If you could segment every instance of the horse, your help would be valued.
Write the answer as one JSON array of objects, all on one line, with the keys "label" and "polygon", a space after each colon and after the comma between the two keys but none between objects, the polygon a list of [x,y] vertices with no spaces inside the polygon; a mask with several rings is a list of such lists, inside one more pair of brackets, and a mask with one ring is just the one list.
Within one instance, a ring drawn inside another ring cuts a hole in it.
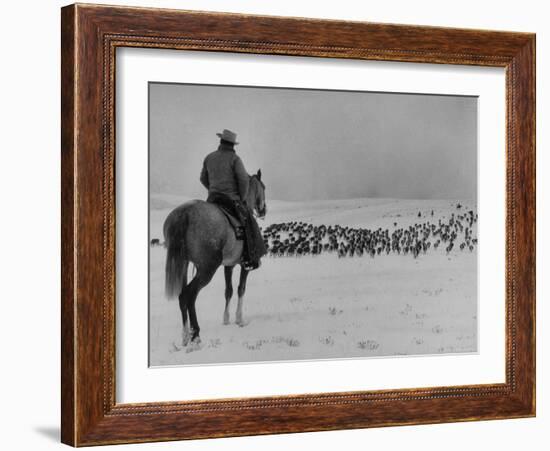
[{"label": "horse", "polygon": [[[248,272],[241,263],[243,248],[243,241],[237,239],[235,232],[225,214],[214,204],[199,200],[192,200],[174,209],[167,217],[163,226],[164,239],[167,250],[165,270],[165,295],[169,300],[178,297],[183,324],[182,341],[183,348],[190,343],[196,345],[200,344],[200,330],[195,306],[198,294],[210,281],[220,266],[224,265],[225,285],[225,307],[222,321],[226,326],[230,321],[229,305],[233,294],[232,277],[235,266],[240,264],[241,268],[238,289],[238,302],[236,312],[236,324],[244,327],[243,314],[243,303],[247,280]],[[265,186],[261,179],[261,169],[255,174],[249,177],[249,187],[245,202],[256,216],[263,219],[266,213]],[[193,264],[196,270],[195,275],[188,284],[187,276],[189,263]],[[188,324],[188,317],[190,322],[191,329]]]}]

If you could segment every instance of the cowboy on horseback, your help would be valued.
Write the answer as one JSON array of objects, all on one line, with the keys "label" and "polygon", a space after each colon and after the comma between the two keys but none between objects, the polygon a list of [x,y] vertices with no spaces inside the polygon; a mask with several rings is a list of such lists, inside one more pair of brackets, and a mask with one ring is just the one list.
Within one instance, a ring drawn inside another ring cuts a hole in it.
[{"label": "cowboy on horseback", "polygon": [[[237,295],[238,301],[235,316],[235,323],[244,327],[243,305],[249,271],[258,267],[261,258],[267,251],[259,228],[253,215],[257,214],[261,218],[266,215],[265,189],[260,170],[255,174],[248,175],[241,160],[235,153],[236,134],[227,130],[217,135],[221,139],[219,149],[205,157],[200,180],[209,191],[208,201],[191,200],[173,209],[168,215],[163,224],[164,243],[166,248],[165,279],[165,294],[168,299],[178,297],[182,320],[182,346],[192,345],[191,350],[200,345],[200,329],[196,308],[198,293],[209,283],[220,266],[224,266],[225,290],[225,307],[223,317],[223,324],[230,324],[229,306],[233,295],[232,274],[236,265],[241,266]],[[245,239],[240,238],[235,226],[233,216],[238,217],[245,230]],[[188,268],[192,264],[195,270],[192,280],[188,281]],[[232,212],[229,217],[226,210]]]},{"label": "cowboy on horseback", "polygon": [[[208,202],[220,205],[238,218],[244,229],[244,242],[242,264],[246,270],[252,270],[260,267],[260,259],[267,251],[259,228],[253,214],[252,205],[247,205],[247,197],[249,189],[250,177],[247,172],[240,157],[235,153],[235,147],[238,143],[236,140],[237,134],[225,128],[222,133],[217,133],[220,142],[217,150],[206,156],[203,163],[200,180],[208,191]],[[259,170],[256,178],[261,179],[261,174]],[[265,209],[260,215],[265,215]]]}]

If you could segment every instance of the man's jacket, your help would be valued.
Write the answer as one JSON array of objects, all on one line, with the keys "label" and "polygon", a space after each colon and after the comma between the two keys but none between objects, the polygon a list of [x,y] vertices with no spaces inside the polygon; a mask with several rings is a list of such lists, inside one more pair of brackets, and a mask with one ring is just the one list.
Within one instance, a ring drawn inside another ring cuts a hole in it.
[{"label": "man's jacket", "polygon": [[231,147],[220,144],[217,150],[206,156],[201,173],[200,180],[203,185],[208,189],[209,194],[218,193],[224,194],[235,200],[245,200],[249,184],[249,176],[240,158]]}]

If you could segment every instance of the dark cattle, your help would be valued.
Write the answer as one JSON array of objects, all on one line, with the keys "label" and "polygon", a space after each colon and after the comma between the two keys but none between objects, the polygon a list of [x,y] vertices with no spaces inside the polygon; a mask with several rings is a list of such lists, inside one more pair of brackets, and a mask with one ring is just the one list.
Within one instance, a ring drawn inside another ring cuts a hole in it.
[{"label": "dark cattle", "polygon": [[[449,219],[441,218],[437,222],[416,223],[407,227],[398,227],[398,222],[393,222],[394,231],[381,228],[373,229],[334,225],[314,225],[300,221],[272,224],[263,231],[264,239],[270,250],[270,256],[315,256],[325,253],[335,253],[339,258],[384,255],[411,255],[415,258],[428,253],[429,250],[438,251],[440,243],[445,243],[445,251],[449,254],[457,243],[461,251],[468,249],[472,252],[478,240],[473,235],[473,224],[477,222],[477,215],[471,210],[466,213],[457,215],[453,213]],[[434,211],[430,210],[430,216],[434,216]],[[423,217],[419,210],[418,217]]]}]

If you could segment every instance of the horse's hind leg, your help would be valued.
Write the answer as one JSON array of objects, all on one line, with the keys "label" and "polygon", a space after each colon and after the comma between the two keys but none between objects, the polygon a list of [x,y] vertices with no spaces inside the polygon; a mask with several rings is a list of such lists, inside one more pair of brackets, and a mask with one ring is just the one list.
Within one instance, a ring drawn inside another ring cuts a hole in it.
[{"label": "horse's hind leg", "polygon": [[223,319],[223,324],[227,326],[230,322],[230,317],[229,306],[233,293],[232,278],[234,266],[224,266],[225,286],[225,307]]},{"label": "horse's hind leg", "polygon": [[183,328],[182,335],[182,346],[186,346],[189,342],[190,338],[190,334],[188,322],[188,317],[187,300],[188,296],[186,296],[187,280],[187,275],[188,263],[184,263],[184,273],[185,271],[184,281],[181,292],[178,298],[182,319],[182,324]]},{"label": "horse's hind leg", "polygon": [[242,314],[244,295],[246,290],[246,286],[247,278],[249,272],[245,268],[241,266],[240,278],[239,282],[238,291],[238,302],[236,314],[236,323],[240,326],[244,326],[245,324],[243,320],[243,316]]},{"label": "horse's hind leg", "polygon": [[210,282],[219,265],[212,266],[204,268],[198,268],[196,275],[186,289],[185,294],[191,329],[191,341],[197,343],[201,342],[200,341],[199,335],[200,329],[197,318],[195,306],[197,297],[200,290]]},{"label": "horse's hind leg", "polygon": [[189,343],[190,337],[188,322],[188,314],[187,307],[186,298],[184,294],[185,286],[179,296],[179,302],[182,319],[183,328],[182,335],[182,346],[186,346]]}]

